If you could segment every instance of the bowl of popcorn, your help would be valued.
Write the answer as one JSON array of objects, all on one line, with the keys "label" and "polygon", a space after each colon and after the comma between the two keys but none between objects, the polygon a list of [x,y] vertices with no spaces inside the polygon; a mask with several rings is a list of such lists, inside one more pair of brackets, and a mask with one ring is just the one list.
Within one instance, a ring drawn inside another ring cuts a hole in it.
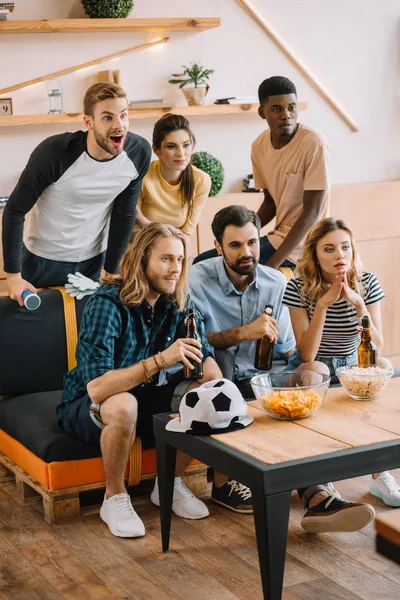
[{"label": "bowl of popcorn", "polygon": [[379,396],[383,391],[394,372],[391,366],[382,367],[374,365],[369,365],[365,366],[343,366],[336,369],[336,374],[341,384],[352,398],[356,400],[372,400]]},{"label": "bowl of popcorn", "polygon": [[271,417],[283,420],[295,420],[308,417],[320,407],[329,387],[330,377],[327,375],[305,370],[286,371],[263,373],[252,378],[250,382],[255,396],[259,405]]}]

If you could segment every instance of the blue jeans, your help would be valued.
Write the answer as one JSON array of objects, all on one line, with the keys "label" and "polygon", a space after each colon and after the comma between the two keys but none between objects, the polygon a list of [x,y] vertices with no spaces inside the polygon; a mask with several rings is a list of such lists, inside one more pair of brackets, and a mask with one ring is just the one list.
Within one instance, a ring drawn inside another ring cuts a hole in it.
[{"label": "blue jeans", "polygon": [[[329,357],[317,355],[314,360],[321,362],[328,366],[331,377],[331,383],[335,384],[339,382],[335,372],[336,368],[347,365],[356,365],[358,361],[357,351],[349,356],[329,356]],[[305,362],[301,356],[297,349],[296,349],[290,357],[287,365],[284,370],[294,370],[296,369]]]},{"label": "blue jeans", "polygon": [[[262,236],[260,239],[260,264],[265,264],[272,256],[276,251],[266,236]],[[193,264],[200,262],[207,259],[217,257],[218,255],[216,249],[211,249],[213,250],[206,251],[200,254],[194,259]],[[283,267],[289,267],[294,270],[296,266],[294,263],[287,259],[280,265]]]}]

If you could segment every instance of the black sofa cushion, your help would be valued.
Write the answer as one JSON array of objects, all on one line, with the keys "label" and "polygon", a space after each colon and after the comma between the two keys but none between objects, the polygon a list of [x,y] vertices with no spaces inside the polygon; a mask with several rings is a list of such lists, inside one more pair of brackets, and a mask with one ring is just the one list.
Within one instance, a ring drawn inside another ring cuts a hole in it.
[{"label": "black sofa cushion", "polygon": [[90,445],[70,437],[58,425],[56,415],[56,406],[60,402],[62,391],[49,391],[8,398],[0,401],[0,428],[40,458],[46,462],[75,460],[101,457],[100,447],[96,445]]},{"label": "black sofa cushion", "polygon": [[[67,364],[67,357],[63,302],[60,292],[56,290],[48,290],[39,293],[42,303],[37,310],[31,311],[19,306],[16,302],[7,297],[0,297],[0,395],[19,395],[42,391],[59,390],[63,388],[63,378],[68,369]],[[78,330],[83,310],[88,297],[75,302]]]}]

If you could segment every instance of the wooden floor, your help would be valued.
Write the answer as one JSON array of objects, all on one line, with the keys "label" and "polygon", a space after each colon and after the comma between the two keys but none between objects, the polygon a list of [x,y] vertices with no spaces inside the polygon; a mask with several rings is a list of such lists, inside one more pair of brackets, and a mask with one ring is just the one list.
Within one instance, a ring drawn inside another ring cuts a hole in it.
[{"label": "wooden floor", "polygon": [[[208,501],[211,517],[200,521],[187,521],[174,517],[172,526],[171,551],[166,554],[161,553],[158,512],[147,497],[135,498],[134,505],[146,525],[146,537],[134,540],[113,537],[96,514],[58,527],[46,526],[36,505],[21,507],[13,499],[13,484],[0,486],[0,600],[60,600],[111,600],[119,598],[137,600],[162,600],[178,598],[188,600],[258,600],[262,598],[252,516],[237,515]],[[300,520],[303,512],[297,497],[293,494],[283,600],[398,600],[400,596],[400,568],[375,553],[373,523],[358,533],[309,535],[300,528]],[[336,484],[345,498],[372,502],[379,513],[388,509],[368,494],[369,477],[364,477]],[[400,482],[400,470],[394,473]]]}]

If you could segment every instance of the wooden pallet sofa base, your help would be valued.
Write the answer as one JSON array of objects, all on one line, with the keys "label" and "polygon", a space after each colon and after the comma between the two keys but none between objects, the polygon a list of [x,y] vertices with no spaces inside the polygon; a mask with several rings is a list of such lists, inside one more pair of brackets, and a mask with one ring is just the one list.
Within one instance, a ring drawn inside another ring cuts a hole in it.
[{"label": "wooden pallet sofa base", "polygon": [[[6,456],[0,453],[0,484],[15,482],[15,490],[13,497],[21,504],[30,504],[42,501],[44,520],[50,525],[58,525],[66,521],[88,515],[98,511],[98,507],[94,506],[86,507],[81,507],[80,498],[82,493],[105,488],[105,482],[94,483],[56,490],[49,490],[38,482]],[[185,474],[185,482],[195,491],[196,495],[201,496],[207,492],[206,477],[206,466],[198,463],[190,465]],[[149,473],[141,476],[141,481],[155,478],[156,473]]]},{"label": "wooden pallet sofa base", "polygon": [[[0,355],[0,397],[5,396],[0,402],[0,484],[15,479],[15,493],[19,501],[27,503],[42,499],[44,518],[51,525],[83,514],[80,504],[80,495],[84,492],[104,488],[105,477],[100,448],[68,437],[58,425],[56,418],[56,407],[61,399],[64,374],[75,365],[75,352],[78,330],[86,299],[76,302],[60,290],[49,290],[40,293],[42,304],[37,311],[28,311],[6,297],[0,297],[0,347],[5,349]],[[132,451],[126,474],[129,485],[136,485],[143,480],[154,478],[156,473],[156,457],[154,448],[142,448],[138,439]],[[198,463],[189,469],[191,486],[196,494],[204,495],[207,484],[205,475],[206,467]]]}]

